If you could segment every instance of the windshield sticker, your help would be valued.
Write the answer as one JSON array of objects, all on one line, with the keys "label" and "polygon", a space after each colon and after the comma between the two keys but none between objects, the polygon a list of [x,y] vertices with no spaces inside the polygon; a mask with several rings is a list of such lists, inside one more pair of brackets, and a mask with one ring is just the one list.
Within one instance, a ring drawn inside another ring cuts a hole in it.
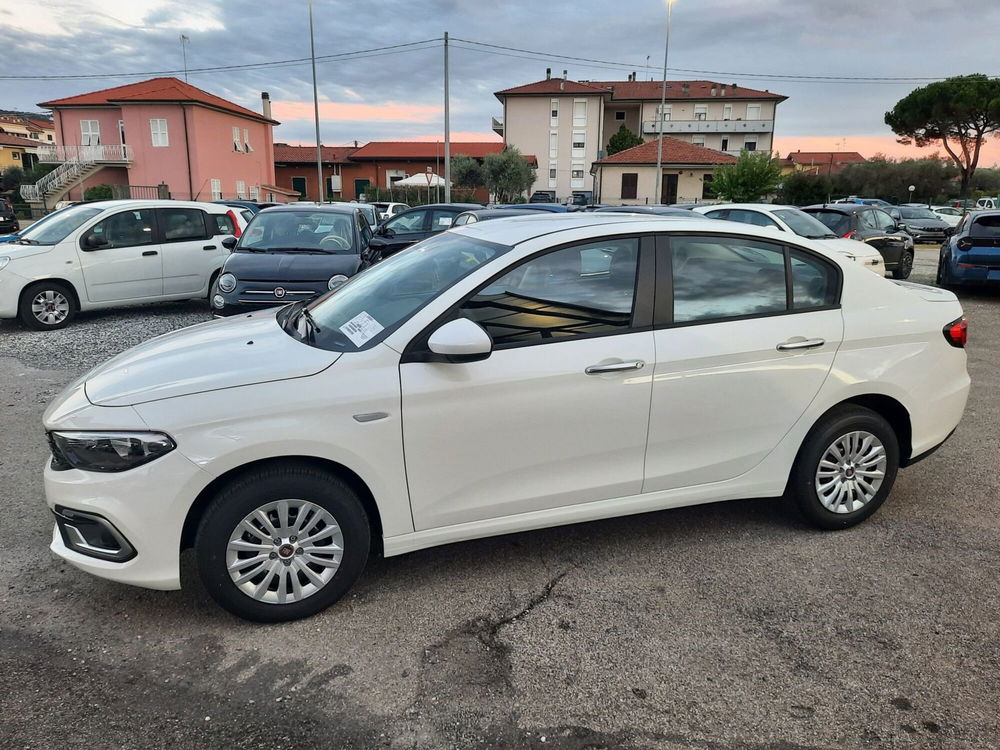
[{"label": "windshield sticker", "polygon": [[339,328],[356,346],[362,346],[385,328],[370,315],[363,311]]}]

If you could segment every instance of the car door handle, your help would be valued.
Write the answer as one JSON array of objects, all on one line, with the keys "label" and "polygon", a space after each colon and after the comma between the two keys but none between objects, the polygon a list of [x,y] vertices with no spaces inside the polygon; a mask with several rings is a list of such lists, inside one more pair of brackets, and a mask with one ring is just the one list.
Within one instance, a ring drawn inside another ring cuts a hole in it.
[{"label": "car door handle", "polygon": [[156,256],[158,253],[158,251],[152,250],[150,251],[146,251],[142,252],[142,256]]},{"label": "car door handle", "polygon": [[585,374],[598,374],[641,369],[645,363],[641,360],[630,361],[588,366],[585,370]]},{"label": "car door handle", "polygon": [[214,250],[218,249],[216,245],[207,245],[202,247],[202,249],[206,251]]},{"label": "car door handle", "polygon": [[775,347],[779,351],[789,351],[809,349],[824,346],[825,340],[821,338],[808,339],[801,337],[795,337],[779,344]]}]

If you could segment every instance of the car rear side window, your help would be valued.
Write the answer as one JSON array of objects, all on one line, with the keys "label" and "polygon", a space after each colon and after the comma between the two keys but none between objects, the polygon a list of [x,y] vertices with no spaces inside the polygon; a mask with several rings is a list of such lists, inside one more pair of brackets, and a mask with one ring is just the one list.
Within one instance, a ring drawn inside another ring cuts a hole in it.
[{"label": "car rear side window", "polygon": [[833,211],[816,211],[814,212],[808,212],[826,226],[833,232],[839,236],[847,234],[851,229],[851,222],[849,216],[839,212]]},{"label": "car rear side window", "polygon": [[208,239],[208,234],[206,230],[205,215],[200,209],[184,208],[170,208],[168,209],[158,209],[165,242],[175,242]]},{"label": "car rear side window", "polygon": [[639,240],[633,237],[615,238],[562,248],[528,260],[481,289],[461,306],[460,313],[487,329],[497,347],[564,340],[575,336],[612,333],[626,330],[630,327],[635,296]]},{"label": "car rear side window", "polygon": [[431,214],[430,230],[435,232],[450,228],[455,217],[455,213],[450,211],[434,210]]}]

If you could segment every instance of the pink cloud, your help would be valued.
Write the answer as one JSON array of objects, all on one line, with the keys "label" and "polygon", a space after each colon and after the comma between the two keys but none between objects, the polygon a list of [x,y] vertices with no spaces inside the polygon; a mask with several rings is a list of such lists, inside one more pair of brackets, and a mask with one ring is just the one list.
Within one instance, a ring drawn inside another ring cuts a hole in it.
[{"label": "pink cloud", "polygon": [[[878,136],[850,135],[842,137],[832,136],[810,136],[798,137],[788,136],[775,139],[775,149],[783,156],[787,156],[788,152],[797,150],[806,151],[855,151],[868,158],[880,153],[893,158],[927,158],[938,152],[941,156],[948,157],[942,146],[931,146],[923,148],[900,145],[892,135]],[[1000,162],[1000,139],[990,139],[984,144],[980,158],[979,166],[992,166]]]},{"label": "pink cloud", "polygon": [[[438,106],[389,102],[383,105],[377,105],[341,102],[320,102],[319,107],[321,120],[360,121],[405,121],[423,123],[433,122],[442,118],[442,107]],[[312,120],[314,116],[313,103],[293,101],[273,101],[272,106],[273,116],[280,121],[301,120]]]}]

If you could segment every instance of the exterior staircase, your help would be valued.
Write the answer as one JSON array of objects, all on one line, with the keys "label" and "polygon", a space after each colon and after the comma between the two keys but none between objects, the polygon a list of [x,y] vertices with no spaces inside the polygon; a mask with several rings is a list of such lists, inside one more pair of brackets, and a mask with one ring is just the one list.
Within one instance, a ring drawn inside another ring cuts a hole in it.
[{"label": "exterior staircase", "polygon": [[71,190],[106,166],[131,166],[131,150],[127,145],[117,144],[86,146],[45,146],[38,149],[39,162],[48,163],[59,163],[59,166],[32,185],[22,185],[20,191],[22,196],[32,209],[33,213],[43,213],[52,207]]}]

